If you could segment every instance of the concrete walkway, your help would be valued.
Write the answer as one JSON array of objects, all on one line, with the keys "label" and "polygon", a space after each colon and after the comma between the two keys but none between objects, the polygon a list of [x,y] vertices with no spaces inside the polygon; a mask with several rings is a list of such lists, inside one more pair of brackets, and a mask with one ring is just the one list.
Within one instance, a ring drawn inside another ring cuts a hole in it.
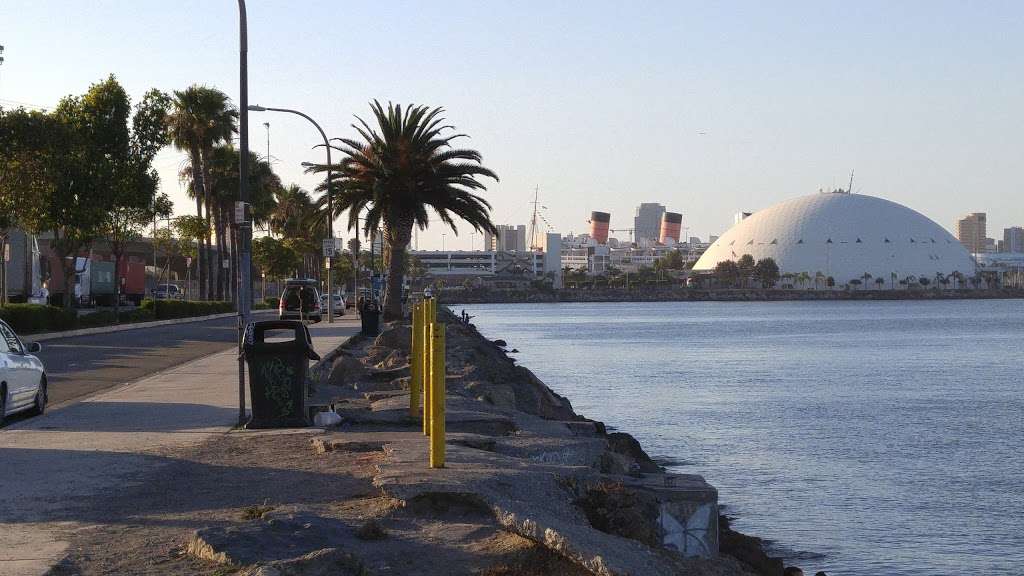
[{"label": "concrete walkway", "polygon": [[[0,430],[0,576],[36,576],[44,573],[64,556],[74,531],[88,527],[103,511],[90,510],[90,498],[118,490],[142,473],[167,464],[167,459],[162,457],[167,451],[195,445],[227,432],[238,420],[237,352],[230,350],[192,361]],[[358,331],[359,320],[355,314],[338,319],[334,325],[322,323],[310,327],[315,349],[322,357],[337,348]]]}]

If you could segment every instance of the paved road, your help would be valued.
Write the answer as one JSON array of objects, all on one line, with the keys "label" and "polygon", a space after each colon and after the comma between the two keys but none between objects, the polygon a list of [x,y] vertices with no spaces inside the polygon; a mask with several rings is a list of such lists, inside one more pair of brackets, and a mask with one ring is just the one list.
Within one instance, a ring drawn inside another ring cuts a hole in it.
[{"label": "paved road", "polygon": [[[115,332],[49,340],[42,343],[43,351],[38,355],[47,369],[50,406],[57,406],[72,400],[80,399],[98,392],[181,364],[235,346],[237,337],[237,321],[234,317],[199,322],[144,328]],[[268,313],[261,313],[256,318],[265,319],[273,317]]]}]

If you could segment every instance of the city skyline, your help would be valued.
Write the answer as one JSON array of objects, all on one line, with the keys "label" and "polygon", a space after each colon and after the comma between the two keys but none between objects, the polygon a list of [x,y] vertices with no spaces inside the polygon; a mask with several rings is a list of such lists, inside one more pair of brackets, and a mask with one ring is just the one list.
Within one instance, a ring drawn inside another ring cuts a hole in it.
[{"label": "city skyline", "polygon": [[[546,218],[559,233],[582,233],[592,209],[612,213],[611,228],[629,228],[639,202],[656,202],[682,213],[689,234],[704,238],[727,231],[737,211],[753,211],[824,188],[845,187],[850,170],[857,170],[853,190],[907,204],[948,228],[966,212],[987,212],[993,232],[1024,224],[1024,206],[1016,202],[1015,151],[1024,146],[1022,120],[1011,113],[1024,92],[1021,75],[1008,73],[1024,45],[1015,32],[1024,22],[1024,8],[1012,3],[988,3],[981,7],[947,3],[790,4],[780,9],[741,2],[722,7],[664,4],[627,7],[594,2],[587,11],[565,6],[455,3],[426,16],[404,2],[369,6],[314,3],[298,11],[283,3],[250,4],[250,102],[302,109],[320,122],[331,137],[352,135],[353,113],[366,117],[370,98],[445,106],[448,118],[503,178],[483,195],[494,204],[494,222],[529,222],[533,187],[539,185]],[[13,2],[0,9],[0,42],[6,49],[0,72],[0,106],[53,106],[63,95],[80,93],[112,72],[137,100],[150,86],[170,91],[196,83],[218,86],[237,101],[235,6],[200,3],[86,6],[69,2]],[[251,117],[251,148],[265,155],[267,121],[274,166],[284,180],[312,189],[319,179],[302,173],[301,161],[321,161],[316,132],[300,119],[262,113]],[[157,160],[164,186],[185,214],[191,207],[175,174],[184,156],[168,148]],[[464,224],[458,237],[439,227],[418,235],[420,247],[468,248],[473,238]],[[401,46],[375,45],[385,23],[409,41]],[[339,42],[335,26],[362,21]],[[63,40],[58,44],[35,32],[43,28]],[[412,33],[425,27],[439,30],[439,36]]]}]

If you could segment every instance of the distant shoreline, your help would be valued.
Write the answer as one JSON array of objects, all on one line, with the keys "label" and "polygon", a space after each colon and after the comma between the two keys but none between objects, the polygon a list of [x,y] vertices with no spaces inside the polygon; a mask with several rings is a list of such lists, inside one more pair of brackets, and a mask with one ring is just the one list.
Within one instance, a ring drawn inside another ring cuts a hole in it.
[{"label": "distant shoreline", "polygon": [[1024,289],[977,290],[973,289],[953,290],[862,290],[858,291],[836,290],[797,290],[723,289],[715,290],[682,288],[664,289],[584,289],[545,291],[534,290],[460,289],[441,290],[440,301],[445,304],[540,303],[591,302],[663,302],[686,301],[744,302],[749,301],[836,301],[859,300],[875,301],[896,300],[946,300],[1017,299],[1024,298]]}]

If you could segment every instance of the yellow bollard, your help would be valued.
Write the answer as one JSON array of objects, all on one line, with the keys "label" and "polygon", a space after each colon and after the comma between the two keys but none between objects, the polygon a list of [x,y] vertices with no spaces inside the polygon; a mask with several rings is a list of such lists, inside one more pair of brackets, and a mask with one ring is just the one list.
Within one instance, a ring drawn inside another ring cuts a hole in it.
[{"label": "yellow bollard", "polygon": [[445,325],[436,322],[431,325],[431,381],[432,389],[430,395],[431,414],[430,419],[431,428],[430,433],[429,464],[430,468],[445,468],[445,412],[446,384],[445,373],[446,369],[445,356]]},{"label": "yellow bollard", "polygon": [[423,306],[419,303],[414,303],[412,310],[412,320],[410,354],[410,393],[409,416],[415,418],[419,413],[420,391],[422,387],[422,376],[423,334],[421,326],[422,318],[421,310]]},{"label": "yellow bollard", "polygon": [[423,403],[422,422],[423,420],[423,435],[430,435],[430,397],[432,385],[431,384],[431,356],[432,344],[430,331],[430,327],[433,322],[432,307],[433,300],[428,298],[424,300],[421,322],[423,354],[421,356],[421,364]]}]

